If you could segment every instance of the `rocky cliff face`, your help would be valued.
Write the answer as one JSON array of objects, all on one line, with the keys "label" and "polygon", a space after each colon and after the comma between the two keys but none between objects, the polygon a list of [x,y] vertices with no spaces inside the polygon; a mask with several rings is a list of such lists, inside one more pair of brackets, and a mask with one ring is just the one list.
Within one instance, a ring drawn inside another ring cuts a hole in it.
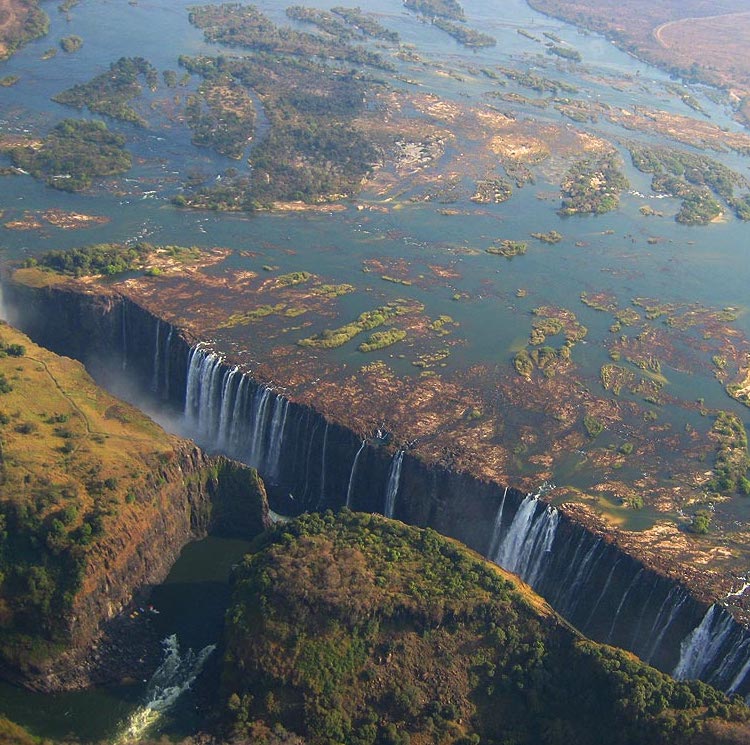
[{"label": "rocky cliff face", "polygon": [[22,673],[7,669],[6,676],[31,688],[46,691],[86,687],[92,683],[109,682],[130,672],[133,652],[123,648],[132,643],[148,655],[150,640],[132,634],[121,614],[129,608],[136,597],[146,597],[150,587],[163,581],[186,544],[211,534],[245,538],[255,537],[270,525],[264,487],[254,470],[220,457],[209,457],[196,447],[185,442],[174,452],[174,456],[152,475],[148,498],[153,506],[138,522],[124,521],[112,526],[89,554],[83,585],[66,616],[68,638],[61,654],[27,666]]},{"label": "rocky cliff face", "polygon": [[[615,530],[604,527],[574,506],[553,508],[544,501],[423,459],[418,446],[394,453],[387,432],[360,435],[326,418],[311,407],[291,401],[230,364],[221,354],[194,343],[134,302],[114,292],[91,293],[64,286],[37,289],[13,284],[5,294],[23,311],[18,323],[37,339],[76,356],[106,373],[103,357],[118,363],[144,389],[180,408],[199,442],[257,468],[266,482],[272,507],[286,514],[346,506],[356,510],[380,512],[418,526],[428,526],[457,539],[520,575],[583,632],[595,639],[631,649],[666,672],[685,671],[732,692],[748,693],[750,634],[725,611],[709,610],[710,598],[703,590],[699,573],[684,567],[668,567],[622,549]],[[702,628],[717,624],[719,643],[698,649]]]},{"label": "rocky cliff face", "polygon": [[137,410],[99,389],[80,363],[54,354],[3,322],[0,332],[0,674],[28,686],[46,690],[83,686],[127,673],[127,662],[147,640],[134,638],[126,628],[126,634],[107,634],[109,627],[120,625],[122,611],[139,595],[166,576],[185,544],[210,533],[251,539],[269,525],[265,489],[255,470],[220,456],[208,456],[190,442],[168,434]]}]

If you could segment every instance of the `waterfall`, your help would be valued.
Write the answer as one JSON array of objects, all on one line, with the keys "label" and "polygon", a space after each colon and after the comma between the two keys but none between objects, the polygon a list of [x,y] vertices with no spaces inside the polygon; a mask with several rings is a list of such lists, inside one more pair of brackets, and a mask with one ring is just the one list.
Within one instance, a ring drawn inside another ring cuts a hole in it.
[{"label": "waterfall", "polygon": [[319,509],[322,505],[325,499],[325,485],[326,463],[326,456],[328,440],[329,426],[329,422],[326,420],[323,439],[321,463],[320,492],[319,498],[316,509]]},{"label": "waterfall", "polygon": [[231,410],[230,420],[226,427],[227,433],[227,447],[229,454],[241,459],[245,458],[248,445],[248,432],[247,428],[248,416],[248,393],[250,384],[248,376],[241,374],[234,397],[234,404]]},{"label": "waterfall", "polygon": [[170,372],[171,350],[172,340],[174,328],[170,323],[164,350],[164,366],[163,364],[164,372],[163,376],[164,384],[164,398],[168,400],[169,399],[170,385]]},{"label": "waterfall", "polygon": [[204,357],[205,356],[200,343],[191,348],[189,355],[184,408],[184,415],[190,421],[194,421],[197,412],[197,408],[199,401],[200,387],[201,383],[200,376],[201,365]]},{"label": "waterfall", "polygon": [[[505,569],[516,573],[523,579],[533,586],[540,576],[544,559],[551,550],[559,520],[559,513],[554,507],[545,506],[539,511],[540,502],[537,495],[528,495],[520,505],[507,532],[497,549],[494,561]],[[496,517],[496,528],[498,520],[502,521],[502,514]]]},{"label": "waterfall", "polygon": [[638,618],[638,622],[635,627],[632,637],[629,643],[628,649],[635,650],[639,640],[641,630],[646,612],[651,606],[651,600],[656,589],[660,582],[660,578],[657,574],[645,602],[642,607]]},{"label": "waterfall", "polygon": [[181,695],[191,687],[209,655],[214,651],[215,645],[206,646],[196,654],[191,648],[181,655],[176,635],[172,635],[163,641],[164,658],[162,663],[153,675],[148,684],[146,694],[147,701],[131,714],[115,742],[121,744],[136,742],[157,724],[158,720],[173,707]]},{"label": "waterfall", "polygon": [[739,671],[734,677],[727,688],[727,694],[734,694],[744,681],[750,669],[750,656],[748,656]]},{"label": "waterfall", "polygon": [[688,595],[682,592],[681,588],[672,587],[662,603],[658,612],[648,638],[652,638],[655,630],[659,627],[659,621],[663,616],[664,611],[669,604],[669,601],[673,594],[683,594],[678,603],[672,604],[668,617],[663,625],[645,657],[645,661],[650,663],[652,658],[659,648],[662,640],[682,607],[688,599]]},{"label": "waterfall", "polygon": [[234,379],[239,371],[239,367],[235,366],[224,373],[221,388],[221,405],[217,433],[217,444],[219,448],[227,448],[231,440],[232,432],[233,417],[235,406],[235,397],[237,392],[233,386]]},{"label": "waterfall", "polygon": [[216,381],[222,369],[222,359],[217,354],[210,352],[204,355],[199,373],[200,383],[198,408],[197,413],[197,424],[198,430],[204,437],[208,438],[210,444],[215,444],[216,428],[220,403],[220,392]]},{"label": "waterfall", "polygon": [[498,549],[495,560],[498,565],[510,571],[516,571],[524,544],[532,524],[538,502],[534,496],[527,495],[520,505],[503,540]]},{"label": "waterfall", "polygon": [[154,356],[153,367],[153,372],[151,388],[154,393],[158,394],[159,389],[160,371],[160,357],[161,351],[160,340],[161,320],[157,317],[155,336]]},{"label": "waterfall", "polygon": [[504,490],[500,505],[496,515],[487,555],[488,559],[498,564],[496,555],[498,551],[502,537],[502,526],[504,507],[508,489],[507,485]]},{"label": "waterfall", "polygon": [[123,299],[121,305],[121,325],[122,347],[122,362],[121,364],[122,370],[126,370],[127,366],[128,347],[127,340],[127,330],[126,315],[127,301]]},{"label": "waterfall", "polygon": [[698,678],[705,674],[720,651],[728,635],[733,630],[734,624],[732,616],[713,603],[708,610],[698,626],[694,629],[683,639],[680,649],[680,658],[674,670],[673,675],[677,680],[693,679]]},{"label": "waterfall", "polygon": [[583,593],[580,592],[581,588],[586,587],[594,572],[598,563],[602,556],[606,554],[606,550],[599,551],[603,546],[606,547],[601,538],[597,538],[596,542],[592,545],[583,560],[574,580],[566,594],[566,617],[571,618],[577,607]]},{"label": "waterfall", "polygon": [[346,506],[348,509],[351,505],[351,500],[353,487],[355,479],[356,470],[359,458],[366,445],[366,440],[363,440],[359,449],[356,454],[352,465],[346,498]]},{"label": "waterfall", "polygon": [[399,486],[402,463],[405,450],[398,450],[394,455],[391,462],[389,470],[385,498],[385,506],[384,515],[388,518],[392,518],[394,514],[396,497],[398,492]]},{"label": "waterfall", "polygon": [[611,569],[605,581],[603,588],[591,610],[583,627],[583,630],[587,628],[593,619],[597,609],[607,593],[613,576],[616,569],[619,564],[622,557],[619,555],[613,564]]},{"label": "waterfall", "polygon": [[265,425],[269,404],[272,395],[272,390],[266,386],[262,386],[257,389],[253,398],[253,403],[251,416],[252,428],[252,432],[250,442],[250,451],[248,457],[249,464],[260,471],[264,461],[263,437],[265,429]]},{"label": "waterfall", "polygon": [[551,551],[559,521],[559,512],[553,507],[548,505],[535,522],[535,534],[531,541],[528,541],[523,556],[523,563],[520,569],[521,575],[531,586],[536,586],[541,572],[544,560]]},{"label": "waterfall", "polygon": [[640,568],[629,585],[622,597],[615,613],[606,639],[606,643],[610,642],[613,633],[621,610],[626,600],[634,586],[635,586],[643,573],[644,569]]},{"label": "waterfall", "polygon": [[286,423],[289,402],[286,398],[277,395],[274,401],[273,412],[268,440],[268,451],[265,466],[264,476],[274,483],[278,477],[281,449]]}]

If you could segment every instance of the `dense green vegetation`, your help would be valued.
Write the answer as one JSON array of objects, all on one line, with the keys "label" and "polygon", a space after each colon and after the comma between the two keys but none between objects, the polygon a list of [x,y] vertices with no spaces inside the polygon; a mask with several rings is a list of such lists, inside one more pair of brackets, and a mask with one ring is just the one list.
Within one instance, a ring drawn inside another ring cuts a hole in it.
[{"label": "dense green vegetation", "polygon": [[527,243],[522,241],[515,241],[508,239],[498,239],[493,246],[487,248],[485,252],[495,255],[511,258],[515,256],[525,254],[527,250]]},{"label": "dense green vegetation", "polygon": [[132,246],[120,244],[98,244],[67,250],[52,250],[26,262],[27,267],[39,266],[68,276],[79,277],[97,275],[112,275],[142,268],[146,259],[154,249],[149,243],[138,243]]},{"label": "dense green vegetation", "polygon": [[387,29],[371,16],[363,12],[359,7],[351,8],[338,6],[331,9],[333,13],[343,18],[346,22],[355,27],[366,36],[393,42],[399,42],[399,37],[398,33]]},{"label": "dense green vegetation", "polygon": [[571,47],[554,44],[549,44],[547,47],[548,54],[549,53],[574,62],[580,62],[582,59],[580,52]]},{"label": "dense green vegetation", "polygon": [[471,48],[478,48],[495,46],[497,42],[496,38],[455,22],[439,17],[433,18],[433,24],[450,35],[460,43]]},{"label": "dense green vegetation", "polygon": [[585,214],[601,214],[617,209],[620,193],[629,187],[628,180],[620,170],[617,156],[613,152],[600,157],[586,158],[578,161],[570,168],[561,185],[562,197],[562,205],[558,213],[562,215]]},{"label": "dense green vegetation", "polygon": [[400,329],[390,329],[386,331],[375,332],[369,336],[368,340],[362,343],[358,346],[358,350],[362,352],[367,352],[376,351],[385,348],[405,339],[407,335],[406,332]]},{"label": "dense green vegetation", "polygon": [[328,349],[342,346],[362,332],[371,330],[380,326],[406,312],[408,307],[401,301],[395,301],[370,311],[360,314],[356,321],[334,329],[327,329],[311,337],[300,339],[297,343],[302,346]]},{"label": "dense green vegetation", "polygon": [[702,154],[661,147],[653,147],[631,144],[629,148],[634,166],[643,172],[653,174],[652,189],[656,192],[665,193],[683,200],[676,218],[678,222],[691,225],[706,224],[722,214],[722,208],[717,199],[721,199],[742,219],[750,219],[747,196],[736,197],[734,191],[736,187],[748,187],[748,182],[744,177],[715,160]]},{"label": "dense green vegetation", "polygon": [[216,75],[212,80],[201,85],[198,94],[189,97],[185,110],[187,122],[193,133],[192,142],[197,145],[211,147],[217,152],[228,157],[240,159],[254,131],[256,113],[253,102],[246,89],[232,80],[231,76]]},{"label": "dense green vegetation", "polygon": [[153,91],[158,85],[158,71],[142,57],[127,58],[123,57],[111,64],[108,71],[97,76],[87,83],[76,85],[53,97],[56,102],[79,109],[87,107],[91,112],[109,116],[113,118],[143,126],[145,122],[128,103],[141,94],[142,90],[138,80],[142,76]]},{"label": "dense green vegetation", "polygon": [[739,493],[746,496],[750,496],[750,481],[747,477],[750,466],[747,435],[743,422],[737,415],[721,410],[717,415],[711,433],[717,444],[716,454],[713,469],[715,474],[706,486],[711,490],[722,493],[734,494]]},{"label": "dense green vegetation", "polygon": [[27,171],[36,178],[43,180],[50,186],[65,191],[78,191],[88,188],[94,178],[114,175],[126,172],[131,166],[131,156],[123,147],[125,140],[121,135],[111,133],[103,122],[66,119],[56,125],[44,139],[39,147],[31,146],[12,149],[11,155],[14,165]]},{"label": "dense green vegetation", "polygon": [[459,3],[455,0],[404,0],[404,5],[409,9],[431,17],[440,17],[463,21],[465,17],[463,9]]},{"label": "dense green vegetation", "polygon": [[[0,658],[20,669],[61,649],[69,641],[70,611],[82,586],[92,550],[105,538],[108,528],[126,512],[150,510],[156,478],[152,473],[172,446],[170,440],[149,420],[98,390],[79,364],[38,348],[16,330],[0,325],[0,433],[3,457],[0,466]],[[127,500],[128,493],[138,498]]]},{"label": "dense green vegetation", "polygon": [[286,9],[286,14],[290,19],[315,25],[321,30],[342,41],[352,40],[355,36],[354,30],[337,18],[335,14],[329,11],[295,5],[297,6],[291,6]]},{"label": "dense green vegetation", "polygon": [[351,70],[345,71],[309,60],[254,52],[243,58],[181,58],[179,63],[191,73],[201,75],[208,85],[226,79],[253,90],[261,97],[271,128],[266,137],[255,145],[249,159],[253,167],[251,177],[240,175],[194,189],[184,194],[181,201],[191,206],[225,209],[248,209],[269,205],[278,200],[302,200],[310,202],[332,199],[359,191],[362,180],[379,158],[378,152],[363,132],[353,125],[353,119],[362,111],[364,97],[371,84],[362,76]]},{"label": "dense green vegetation", "polygon": [[324,36],[296,31],[288,27],[279,27],[252,5],[224,4],[191,7],[190,22],[204,31],[205,39],[210,42],[245,47],[261,52],[314,58],[333,59],[359,65],[367,65],[388,70],[393,69],[392,65],[384,60],[380,54]]},{"label": "dense green vegetation", "polygon": [[83,41],[81,37],[76,35],[72,35],[61,38],[60,42],[60,47],[67,53],[73,53],[79,50],[83,46]]},{"label": "dense green vegetation", "polygon": [[365,745],[407,743],[514,745],[687,745],[718,740],[700,738],[716,724],[746,732],[747,708],[700,682],[679,683],[623,652],[584,640],[563,624],[532,593],[496,567],[439,534],[375,516],[345,512],[307,515],[267,532],[236,572],[233,603],[229,610],[223,685],[228,714],[227,736],[262,743],[292,741],[298,735],[311,745],[342,743]]}]

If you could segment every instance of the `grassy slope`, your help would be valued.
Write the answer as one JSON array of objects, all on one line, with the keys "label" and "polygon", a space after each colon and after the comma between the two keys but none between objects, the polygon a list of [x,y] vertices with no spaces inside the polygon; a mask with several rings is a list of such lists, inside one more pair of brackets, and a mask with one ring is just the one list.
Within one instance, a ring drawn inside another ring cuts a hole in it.
[{"label": "grassy slope", "polygon": [[[93,591],[95,581],[87,570],[89,559],[112,530],[124,530],[133,538],[149,523],[160,506],[154,496],[153,471],[173,458],[177,442],[141,413],[98,389],[80,364],[38,347],[13,328],[3,324],[0,328],[0,344],[21,344],[25,349],[23,356],[0,356],[0,372],[13,390],[0,394],[0,434],[2,441],[2,464],[0,494],[0,652],[20,664],[50,652],[49,643],[65,642],[64,616],[77,592]],[[110,569],[116,569],[120,557],[112,556]]]},{"label": "grassy slope", "polygon": [[747,735],[747,709],[701,683],[678,683],[623,652],[582,639],[523,584],[465,548],[434,533],[375,516],[347,513],[308,516],[275,528],[245,560],[237,574],[234,602],[229,612],[224,678],[230,736],[249,737],[254,742],[281,742],[280,726],[312,743],[457,743],[554,744],[742,742]]}]

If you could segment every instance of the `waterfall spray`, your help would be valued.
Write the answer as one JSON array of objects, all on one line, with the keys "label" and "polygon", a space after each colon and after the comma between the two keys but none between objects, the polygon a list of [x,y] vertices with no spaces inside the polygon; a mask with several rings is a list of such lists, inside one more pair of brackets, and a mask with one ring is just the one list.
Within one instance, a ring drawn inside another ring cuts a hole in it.
[{"label": "waterfall spray", "polygon": [[404,450],[398,450],[393,456],[389,470],[386,490],[384,515],[388,518],[392,518],[395,510],[395,503],[400,481],[401,468],[404,455]]},{"label": "waterfall spray", "polygon": [[363,440],[359,449],[356,454],[352,465],[346,498],[346,506],[348,509],[351,505],[352,492],[355,479],[356,471],[359,458],[366,445],[366,440]]}]

